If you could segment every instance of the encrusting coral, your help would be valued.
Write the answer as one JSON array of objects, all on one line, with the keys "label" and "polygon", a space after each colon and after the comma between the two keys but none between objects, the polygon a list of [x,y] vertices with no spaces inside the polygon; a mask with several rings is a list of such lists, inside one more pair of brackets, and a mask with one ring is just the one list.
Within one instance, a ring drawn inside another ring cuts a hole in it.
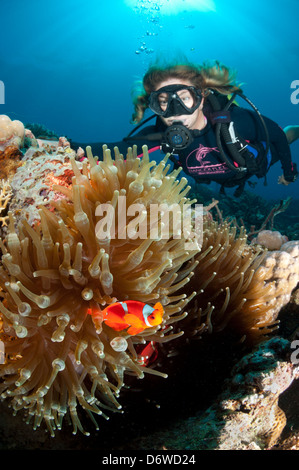
[{"label": "encrusting coral", "polygon": [[[31,163],[43,178],[31,211],[25,211],[26,217],[16,210],[22,202],[11,206],[15,212],[10,211],[7,235],[0,243],[2,254],[0,269],[0,313],[3,323],[0,339],[5,345],[5,363],[0,366],[0,399],[11,399],[13,411],[25,410],[35,429],[45,420],[52,437],[57,429],[61,429],[64,417],[69,413],[73,423],[73,432],[84,430],[77,412],[78,405],[86,411],[98,427],[93,414],[105,416],[103,410],[121,410],[118,399],[127,374],[142,378],[145,372],[165,377],[139,350],[150,344],[163,344],[168,351],[184,333],[187,338],[200,336],[204,332],[217,332],[229,327],[248,340],[256,342],[276,328],[278,311],[275,299],[299,279],[291,260],[286,283],[279,283],[280,274],[267,259],[267,251],[258,246],[248,245],[244,230],[237,236],[236,228],[226,223],[216,224],[207,213],[204,219],[202,247],[186,248],[190,240],[190,232],[183,232],[178,238],[174,224],[169,224],[167,237],[151,236],[153,225],[147,211],[151,206],[165,204],[166,208],[177,204],[181,212],[193,202],[186,197],[189,187],[185,178],[178,179],[179,170],[170,171],[166,156],[158,165],[150,160],[145,146],[142,158],[137,158],[136,149],[129,149],[125,160],[116,147],[114,159],[109,149],[104,148],[103,161],[97,161],[87,147],[87,160],[77,163],[73,154],[51,155],[52,163],[45,151],[16,171],[15,181],[22,181]],[[140,301],[152,305],[160,301],[165,309],[162,324],[145,330],[133,337],[125,331],[115,331],[102,321],[101,310],[112,303],[128,299]],[[104,225],[98,210],[106,204],[115,209],[115,224],[107,217]],[[127,206],[142,207],[137,224],[135,215],[126,212],[123,196]],[[62,185],[54,170],[55,162],[60,176],[67,174],[67,184]],[[145,226],[144,236],[132,236],[132,220],[141,233]],[[106,230],[106,237],[98,237],[99,232]],[[52,176],[44,172],[45,163]],[[288,300],[281,298],[279,308]],[[93,309],[99,313],[94,316],[89,314]],[[120,223],[124,213],[126,223]],[[32,183],[35,188],[34,174]]]},{"label": "encrusting coral", "polygon": [[[105,150],[103,162],[97,163],[90,152],[81,172],[72,157],[73,183],[70,188],[59,186],[53,189],[64,193],[65,199],[55,202],[55,214],[41,205],[39,212],[40,222],[33,227],[24,219],[16,226],[13,214],[9,212],[10,221],[6,239],[1,243],[2,255],[0,271],[1,299],[0,310],[3,321],[3,331],[0,338],[5,344],[6,362],[0,366],[1,386],[1,399],[11,398],[13,411],[26,409],[29,421],[33,416],[35,429],[44,419],[51,434],[62,426],[63,417],[69,412],[73,423],[74,433],[79,429],[84,432],[76,410],[78,403],[90,414],[103,414],[103,408],[118,410],[122,407],[117,400],[126,372],[142,378],[145,372],[166,376],[157,370],[144,366],[144,358],[138,355],[136,347],[149,341],[164,342],[183,334],[172,334],[172,324],[185,316],[185,307],[194,294],[176,296],[176,291],[189,281],[194,266],[193,253],[184,250],[185,238],[173,239],[172,232],[167,239],[115,237],[101,240],[96,235],[96,225],[99,217],[95,216],[97,205],[108,202],[117,208],[120,195],[125,195],[130,203],[141,201],[147,206],[153,203],[177,203],[182,206],[188,202],[185,195],[188,190],[185,179],[178,181],[176,171],[166,175],[169,169],[165,159],[157,165],[149,160],[147,150],[141,160],[130,150],[126,160],[116,151],[115,161],[111,159],[110,150]],[[105,325],[97,315],[96,319],[88,314],[89,309],[100,309],[116,300],[133,299],[153,304],[159,299],[165,310],[163,323],[133,337],[125,331],[117,332]],[[118,340],[126,340],[119,351]],[[133,218],[127,216],[125,225]]]}]

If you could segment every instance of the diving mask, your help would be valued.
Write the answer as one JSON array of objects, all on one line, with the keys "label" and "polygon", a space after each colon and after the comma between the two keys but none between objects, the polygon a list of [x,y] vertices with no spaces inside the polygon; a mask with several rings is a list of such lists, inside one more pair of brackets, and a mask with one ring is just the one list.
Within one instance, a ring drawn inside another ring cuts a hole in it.
[{"label": "diving mask", "polygon": [[177,116],[191,114],[198,108],[202,100],[201,92],[193,86],[188,86],[181,84],[171,85],[163,87],[156,91],[151,93],[149,99],[149,108],[157,115],[165,117]]}]

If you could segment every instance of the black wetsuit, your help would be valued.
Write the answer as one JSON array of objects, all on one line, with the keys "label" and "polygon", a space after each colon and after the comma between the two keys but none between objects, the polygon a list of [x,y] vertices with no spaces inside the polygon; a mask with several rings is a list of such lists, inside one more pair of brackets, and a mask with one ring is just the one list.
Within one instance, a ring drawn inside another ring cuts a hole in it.
[{"label": "black wetsuit", "polygon": [[[215,128],[211,123],[209,115],[209,109],[203,109],[204,113],[207,118],[207,125],[187,148],[176,153],[178,157],[178,161],[186,173],[193,177],[198,182],[206,183],[214,181],[224,186],[238,186],[248,179],[252,174],[248,173],[240,178],[239,174],[230,169],[221,157],[216,141]],[[268,131],[270,148],[266,159],[262,159],[266,170],[261,172],[261,177],[268,171],[269,167],[280,160],[285,180],[293,182],[297,174],[296,167],[292,162],[290,148],[284,131],[272,120],[263,116]],[[237,134],[247,141],[250,150],[255,157],[264,150],[266,138],[265,131],[256,113],[247,109],[234,105],[230,109],[230,116]],[[163,134],[167,128],[160,118],[157,117],[155,126],[147,126],[140,132],[128,140],[107,144],[111,149],[115,146],[119,147],[120,152],[126,155],[127,147],[137,144],[139,153],[141,153],[141,145],[147,145],[150,149],[161,144],[161,140],[149,140],[147,136]],[[94,155],[102,156],[102,143],[91,144]],[[251,147],[249,143],[256,143],[263,147],[259,153],[255,147]],[[72,147],[76,149],[79,145],[85,149],[86,144],[73,143]]]}]

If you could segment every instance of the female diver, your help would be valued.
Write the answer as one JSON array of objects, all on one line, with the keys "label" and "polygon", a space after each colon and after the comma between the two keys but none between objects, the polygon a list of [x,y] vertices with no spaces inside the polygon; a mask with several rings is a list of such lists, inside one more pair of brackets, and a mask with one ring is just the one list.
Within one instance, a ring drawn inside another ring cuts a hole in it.
[{"label": "female diver", "polygon": [[[297,179],[297,166],[292,161],[289,145],[299,137],[299,126],[289,126],[283,130],[272,120],[260,114],[257,108],[243,94],[241,89],[235,82],[234,74],[226,67],[217,62],[212,65],[195,66],[191,64],[151,66],[143,78],[141,90],[135,93],[133,121],[140,128],[145,112],[148,108],[155,114],[143,122],[155,117],[155,124],[144,128],[136,134],[134,129],[124,141],[107,144],[110,149],[117,145],[122,153],[126,154],[126,148],[135,144],[141,149],[141,145],[147,145],[150,151],[160,150],[171,153],[174,164],[182,166],[185,173],[191,176],[198,182],[207,183],[214,181],[220,184],[222,188],[237,186],[236,196],[242,193],[245,184],[251,176],[264,177],[273,164],[280,160],[283,172],[277,183],[287,185]],[[245,99],[252,109],[242,107],[235,102],[238,97]],[[103,143],[91,144],[94,153],[99,151]],[[72,143],[73,149],[87,144]]]}]

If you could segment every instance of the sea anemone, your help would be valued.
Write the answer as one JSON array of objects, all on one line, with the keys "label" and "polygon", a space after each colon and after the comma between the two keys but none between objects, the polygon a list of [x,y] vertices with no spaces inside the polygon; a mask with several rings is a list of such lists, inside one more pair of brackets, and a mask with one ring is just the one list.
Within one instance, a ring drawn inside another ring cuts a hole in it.
[{"label": "sea anemone", "polygon": [[[14,412],[24,409],[35,430],[44,420],[52,436],[61,428],[65,415],[70,415],[75,433],[79,430],[86,434],[76,408],[84,409],[98,428],[94,415],[106,417],[105,410],[120,411],[119,396],[129,374],[142,379],[145,373],[166,377],[155,362],[151,364],[142,351],[152,344],[162,344],[167,352],[183,338],[199,337],[205,332],[235,331],[239,338],[255,343],[277,328],[277,315],[298,281],[299,244],[288,244],[287,251],[268,253],[262,247],[248,244],[244,229],[237,236],[237,228],[225,222],[218,224],[207,214],[204,218],[202,246],[195,244],[193,230],[178,230],[189,216],[188,210],[193,202],[187,198],[189,187],[185,178],[178,179],[179,170],[170,171],[166,156],[159,164],[149,160],[147,148],[143,147],[143,158],[137,158],[136,148],[129,149],[125,160],[116,147],[114,159],[109,149],[104,147],[103,161],[97,161],[87,147],[87,159],[80,165],[71,153],[61,159],[52,155],[52,162],[46,164],[53,177],[43,174],[47,192],[47,201],[37,197],[35,210],[22,220],[20,210],[8,213],[9,219],[7,234],[0,242],[2,253],[0,268],[0,345],[4,345],[5,361],[0,367],[0,399],[10,399]],[[113,302],[135,300],[154,306],[159,301],[165,310],[162,323],[131,336],[126,330],[117,331],[107,325],[100,313]],[[154,222],[151,218],[151,207],[158,206],[165,211],[175,205],[178,210],[178,219],[170,209],[168,224],[163,217],[163,210]],[[29,164],[39,173],[41,160],[47,162],[48,156],[43,154],[35,161],[30,159],[16,174],[17,182]],[[53,171],[56,164],[63,176],[67,172],[67,184],[53,184],[57,179]],[[98,315],[88,314],[96,309]],[[103,207],[107,213],[104,218]]]},{"label": "sea anemone", "polygon": [[189,315],[178,327],[185,329],[185,337],[198,336],[205,332],[214,333],[219,333],[224,330],[234,334],[248,345],[257,344],[278,328],[279,321],[278,315],[282,307],[288,303],[292,292],[299,281],[299,241],[288,242],[281,246],[280,250],[269,252],[260,245],[248,245],[247,236],[243,226],[237,235],[237,227],[227,222],[218,223],[214,221],[208,221],[205,225],[203,231],[203,242],[201,250],[195,257],[197,264],[194,270],[194,275],[184,290],[185,293],[196,291],[197,293],[188,307]]},{"label": "sea anemone", "polygon": [[[143,226],[142,221],[146,217],[146,233],[144,238],[127,236],[133,217],[125,214],[125,225],[120,228],[119,215],[115,221],[115,236],[108,230],[106,238],[99,238],[98,233],[102,218],[96,214],[100,205],[107,203],[117,210],[124,195],[128,205],[141,203],[147,208],[152,204],[178,204],[182,209],[191,202],[185,197],[189,189],[186,179],[177,180],[178,171],[169,172],[167,157],[158,164],[150,162],[146,147],[142,158],[137,158],[136,149],[129,149],[125,160],[115,148],[115,159],[112,159],[110,150],[104,149],[103,162],[97,162],[88,147],[88,157],[81,171],[72,156],[71,163],[74,175],[71,187],[53,186],[54,190],[65,196],[52,204],[56,210],[50,211],[44,205],[38,208],[39,219],[33,226],[23,219],[17,223],[13,213],[9,211],[9,223],[7,235],[0,243],[2,253],[0,269],[1,302],[0,309],[3,325],[0,339],[5,347],[5,362],[0,367],[1,382],[0,387],[1,399],[10,399],[14,412],[24,409],[35,430],[44,420],[52,436],[62,427],[63,419],[69,412],[73,425],[73,432],[81,431],[86,434],[76,410],[79,404],[98,426],[93,414],[105,416],[103,410],[121,410],[118,398],[127,373],[142,378],[146,372],[166,377],[164,373],[144,365],[144,358],[138,355],[137,348],[141,344],[166,342],[181,335],[181,331],[172,334],[172,325],[186,316],[185,307],[195,294],[175,293],[190,281],[196,263],[193,259],[196,250],[186,251],[185,244],[190,239],[190,234],[176,238],[172,227],[167,238],[158,235],[155,239],[149,237],[150,221],[142,210],[137,227]],[[88,315],[89,309],[97,308],[99,312],[110,303],[131,299],[154,305],[159,299],[165,310],[162,324],[145,330],[136,336],[131,336],[125,331],[116,331],[105,324],[99,316]]]}]

